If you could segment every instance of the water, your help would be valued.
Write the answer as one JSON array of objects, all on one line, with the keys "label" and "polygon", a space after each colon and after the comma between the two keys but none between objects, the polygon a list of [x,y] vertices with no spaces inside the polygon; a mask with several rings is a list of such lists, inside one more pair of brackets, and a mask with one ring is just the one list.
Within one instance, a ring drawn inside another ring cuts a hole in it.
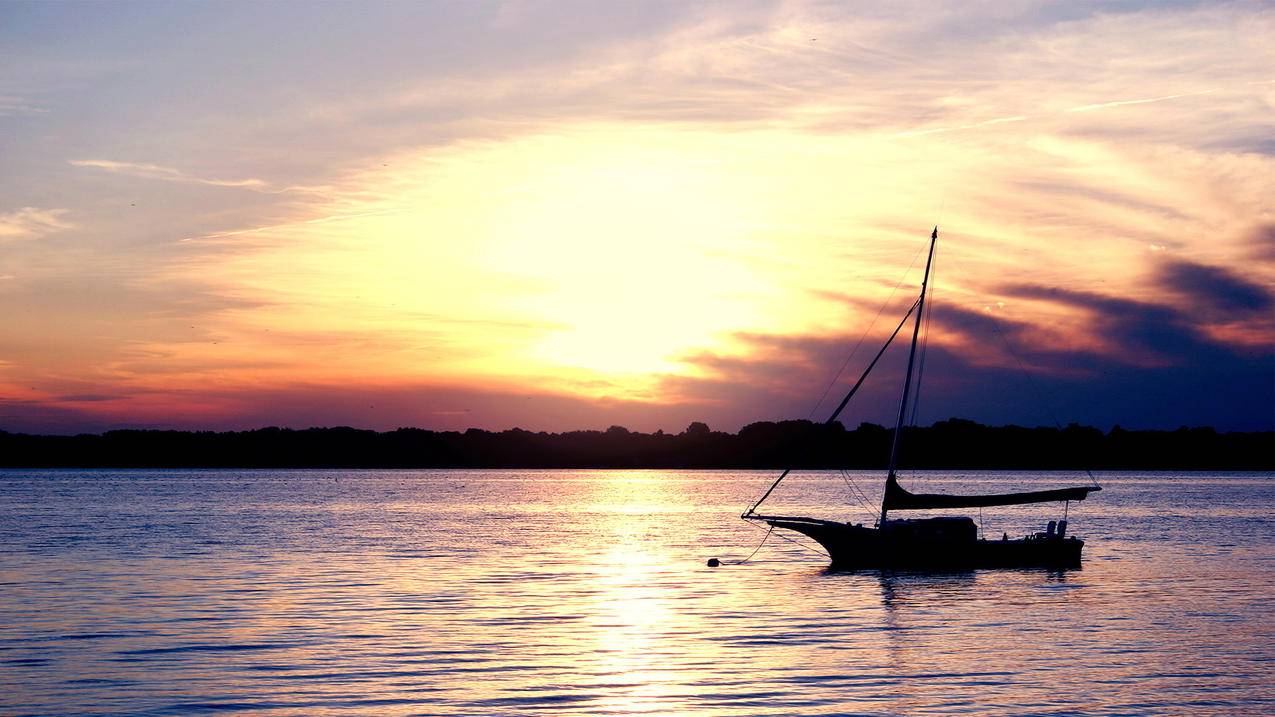
[{"label": "water", "polygon": [[[237,711],[268,715],[663,714],[738,715],[884,713],[1118,714],[1271,712],[1275,707],[1275,477],[1270,475],[1122,474],[1101,476],[1105,490],[1071,509],[1071,531],[1088,538],[1083,569],[1070,571],[986,571],[958,574],[829,573],[809,546],[771,537],[750,564],[705,568],[706,558],[743,559],[764,535],[736,515],[775,475],[769,472],[516,471],[2,471],[0,475],[0,714],[180,715]],[[845,503],[853,488],[838,474],[802,474],[777,490],[774,509],[870,521],[866,507]],[[1075,475],[921,475],[904,484],[914,489],[992,491],[1075,483]],[[981,517],[988,536],[1039,531],[1058,506],[986,509]],[[879,474],[850,474],[870,504],[880,492]]]}]

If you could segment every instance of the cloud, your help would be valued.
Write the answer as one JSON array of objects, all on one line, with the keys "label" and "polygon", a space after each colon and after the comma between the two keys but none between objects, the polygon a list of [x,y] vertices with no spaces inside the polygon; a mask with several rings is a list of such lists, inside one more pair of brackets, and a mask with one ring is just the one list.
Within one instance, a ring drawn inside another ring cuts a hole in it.
[{"label": "cloud", "polygon": [[1170,260],[1160,268],[1160,279],[1170,290],[1203,306],[1220,312],[1243,313],[1268,311],[1274,303],[1271,292],[1265,287],[1239,276],[1221,267],[1198,264],[1183,260]]},{"label": "cloud", "polygon": [[[1213,425],[1224,430],[1268,430],[1274,427],[1269,407],[1275,399],[1275,383],[1270,380],[1273,356],[1270,349],[1236,345],[1211,337],[1190,313],[1171,306],[1041,286],[1020,285],[1003,288],[1008,296],[1052,303],[1087,314],[1086,324],[1104,340],[1096,343],[1082,336],[1048,335],[1049,327],[948,304],[936,308],[925,360],[918,423],[957,416],[993,423],[1012,422],[1036,426],[1076,420],[1102,426],[1173,428],[1183,425]],[[704,406],[703,414],[728,427],[764,419],[807,417],[822,420],[854,381],[884,337],[872,337],[814,412],[809,409],[854,342],[855,336],[804,335],[784,336],[751,335],[739,337],[750,344],[743,358],[704,354],[686,357],[687,362],[702,369],[701,375],[668,377],[665,389],[683,403]],[[896,342],[840,419],[849,426],[864,420],[887,424],[893,421],[908,350]]]},{"label": "cloud", "polygon": [[253,178],[229,180],[198,177],[174,168],[147,163],[124,162],[111,160],[93,159],[77,160],[68,160],[68,164],[78,167],[97,169],[129,176],[175,182],[199,184],[218,187],[247,189],[252,191],[273,194],[293,192],[308,193],[322,192],[324,188],[296,186],[276,187],[261,179]]},{"label": "cloud", "polygon": [[343,214],[336,214],[289,222],[218,232],[195,237],[187,237],[178,241],[188,242],[232,237],[279,230],[283,229],[303,227],[309,225],[392,214],[404,211],[400,208],[392,207],[390,208]]},{"label": "cloud", "polygon": [[30,101],[18,96],[6,95],[0,95],[0,117],[19,117],[43,115],[48,114],[48,109],[31,103]]},{"label": "cloud", "polygon": [[1108,296],[1094,292],[1026,284],[1007,286],[1003,290],[1011,296],[1041,300],[1088,312],[1093,323],[1093,331],[1119,348],[1109,354],[1116,361],[1145,364],[1148,360],[1160,364],[1205,361],[1231,352],[1230,347],[1212,340],[1194,324],[1189,315],[1170,306]]},{"label": "cloud", "polygon": [[[747,348],[739,357],[705,352],[682,359],[701,373],[663,377],[659,401],[633,401],[553,393],[530,383],[526,387],[399,383],[388,386],[275,381],[256,387],[222,388],[214,384],[139,391],[125,384],[94,391],[56,391],[43,400],[0,402],[0,429],[65,432],[123,426],[234,429],[276,425],[295,427],[342,425],[382,429],[410,426],[444,429],[529,427],[534,430],[568,430],[617,424],[640,430],[678,430],[693,420],[707,420],[716,428],[733,430],[752,421],[807,417],[822,421],[870,359],[884,335],[870,337],[818,407],[813,405],[857,338],[851,335],[785,335],[750,333],[736,336]],[[1020,298],[1040,298],[1092,312],[1096,332],[1125,335],[1111,351],[1043,349],[1032,339],[1041,329],[1021,321],[998,319],[953,305],[942,306],[926,357],[919,421],[923,423],[952,416],[1036,426],[1076,420],[1104,425],[1171,428],[1186,424],[1245,430],[1270,427],[1270,355],[1247,356],[1198,332],[1172,307],[1036,286],[1018,286],[1009,292]],[[886,424],[894,419],[907,351],[905,341],[896,343],[840,419],[849,426],[864,420]],[[1003,347],[999,334],[1004,334],[1031,377],[1026,377]],[[1151,365],[1139,360],[1153,349],[1172,359]],[[969,352],[970,346],[1001,354],[998,363]]]},{"label": "cloud", "polygon": [[109,419],[102,419],[74,408],[41,401],[16,400],[0,397],[0,431],[35,433],[72,434],[87,432],[100,432],[114,428]]},{"label": "cloud", "polygon": [[1275,261],[1275,221],[1256,224],[1248,233],[1245,239],[1245,243],[1253,255],[1265,261]]},{"label": "cloud", "polygon": [[[953,416],[967,416],[990,422],[1014,421],[1045,426],[1053,420],[1166,428],[1210,424],[1229,430],[1271,429],[1270,405],[1275,399],[1269,322],[1262,318],[1275,302],[1269,290],[1221,268],[1173,259],[1152,275],[1152,288],[1172,290],[1173,303],[1129,299],[1091,291],[1027,284],[999,287],[1019,318],[1006,316],[1006,302],[995,302],[978,311],[953,302],[936,304],[926,352],[923,422]],[[683,358],[698,374],[667,379],[668,393],[681,401],[717,407],[742,422],[764,418],[802,417],[856,340],[854,335],[786,335],[740,334],[735,337],[747,345],[737,355],[697,354]],[[896,344],[854,400],[848,423],[863,419],[889,423],[898,399],[907,349]],[[885,336],[873,334],[811,417],[821,420],[865,366]],[[1249,314],[1248,334],[1219,332],[1221,312]],[[1071,316],[1056,322],[1051,316]]]},{"label": "cloud", "polygon": [[[854,130],[919,135],[982,127],[1008,131],[1012,124],[1120,122],[1124,113],[1092,112],[1100,108],[1130,106],[1217,93],[1211,107],[1191,102],[1179,110],[1215,120],[1244,117],[1227,106],[1258,91],[1252,80],[1268,78],[1261,45],[1244,37],[1237,43],[1217,43],[1216,37],[1246,23],[1261,25],[1266,14],[1242,7],[1203,8],[1125,5],[1076,6],[1065,10],[1028,3],[987,3],[954,10],[935,4],[872,6],[794,3],[736,3],[729,6],[643,6],[643,11],[621,19],[612,11],[519,11],[517,28],[487,28],[475,35],[471,51],[489,50],[479,60],[437,75],[406,74],[310,104],[276,131],[294,133],[298,120],[325,134],[357,126],[342,141],[366,141],[366,126],[419,138],[422,120],[431,126],[431,137],[459,132],[470,137],[515,132],[563,121],[701,122],[734,125],[781,122],[833,133]],[[532,53],[528,36],[561,38],[551,50]],[[1202,138],[1186,130],[1198,121],[1172,122],[1174,136],[1187,142]],[[632,32],[639,24],[655,25],[646,33]],[[1164,131],[1169,123],[1149,123],[1152,131]]]},{"label": "cloud", "polygon": [[34,239],[59,231],[70,229],[73,225],[61,219],[67,213],[67,209],[42,209],[34,207],[23,207],[7,213],[0,213],[0,243],[19,240]]},{"label": "cloud", "polygon": [[439,384],[405,384],[386,386],[297,382],[253,388],[223,388],[216,386],[170,391],[135,392],[124,387],[92,394],[53,395],[19,400],[0,398],[0,431],[70,433],[126,427],[231,430],[276,426],[299,428],[342,425],[383,430],[408,426],[444,430],[464,430],[472,427],[497,430],[519,427],[555,431],[604,428],[619,424],[638,430],[679,431],[692,421],[704,419],[703,406],[659,404],[611,399],[592,399],[529,388],[485,387]]},{"label": "cloud", "polygon": [[57,396],[54,401],[61,403],[91,403],[118,400],[119,396],[110,394],[94,393],[86,394],[69,394]]}]

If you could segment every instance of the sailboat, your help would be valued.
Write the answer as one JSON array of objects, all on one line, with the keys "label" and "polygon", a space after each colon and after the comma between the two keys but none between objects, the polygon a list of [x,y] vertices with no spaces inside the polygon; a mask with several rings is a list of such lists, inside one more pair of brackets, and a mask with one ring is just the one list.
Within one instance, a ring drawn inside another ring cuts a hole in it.
[{"label": "sailboat", "polygon": [[834,569],[963,569],[1021,567],[1078,567],[1085,541],[1067,534],[1067,520],[1049,521],[1046,530],[1011,540],[1006,533],[999,539],[984,539],[971,517],[892,518],[892,511],[962,509],[1055,502],[1080,501],[1101,488],[1097,484],[1027,492],[975,495],[909,492],[899,484],[897,473],[901,439],[912,387],[918,340],[938,232],[937,225],[932,232],[920,293],[893,332],[825,423],[834,423],[908,320],[914,317],[910,352],[891,448],[882,503],[875,527],[808,517],[765,515],[757,510],[792,469],[784,470],[767,491],[741,515],[741,519],[765,523],[776,529],[796,531],[818,542],[828,554]]}]

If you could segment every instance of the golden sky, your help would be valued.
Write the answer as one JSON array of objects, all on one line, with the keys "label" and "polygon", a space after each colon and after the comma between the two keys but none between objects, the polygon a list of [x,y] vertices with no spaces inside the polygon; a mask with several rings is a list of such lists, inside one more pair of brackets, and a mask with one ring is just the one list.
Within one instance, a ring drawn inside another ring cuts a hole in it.
[{"label": "golden sky", "polygon": [[[1275,423],[1275,301],[1275,9],[1261,3],[661,4],[505,2],[373,5],[4,4],[0,14],[0,429],[61,432],[116,427],[393,426],[681,429],[692,419],[730,430],[750,421],[806,417],[861,335],[868,335],[840,382],[852,379],[915,296],[930,226],[941,226],[923,422],[954,415],[992,422],[1049,423],[1023,387],[1006,335],[1064,420],[1131,426],[1261,428]],[[897,351],[848,423],[887,420],[901,358]]]}]

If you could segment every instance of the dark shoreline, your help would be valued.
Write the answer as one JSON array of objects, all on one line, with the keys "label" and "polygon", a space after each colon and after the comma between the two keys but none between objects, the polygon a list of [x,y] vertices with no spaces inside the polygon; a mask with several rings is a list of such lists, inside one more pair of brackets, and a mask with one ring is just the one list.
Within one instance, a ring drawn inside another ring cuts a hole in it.
[{"label": "dark shoreline", "polygon": [[[0,432],[0,467],[19,468],[486,468],[833,469],[884,469],[892,430],[870,423],[849,431],[837,422],[827,426],[804,421],[750,423],[735,434],[711,431],[705,424],[695,423],[679,434],[637,433],[617,426],[604,431],[537,433],[516,429],[494,432],[472,429],[462,432],[409,429],[381,432],[343,427],[213,432],[130,430],[72,436],[45,436]],[[928,426],[905,429],[902,467],[917,469],[1227,470],[1275,471],[1275,431],[1220,433],[1211,428],[1130,431],[1117,427],[1107,432],[1074,424],[1062,428],[991,427],[960,419],[951,419]]]}]

